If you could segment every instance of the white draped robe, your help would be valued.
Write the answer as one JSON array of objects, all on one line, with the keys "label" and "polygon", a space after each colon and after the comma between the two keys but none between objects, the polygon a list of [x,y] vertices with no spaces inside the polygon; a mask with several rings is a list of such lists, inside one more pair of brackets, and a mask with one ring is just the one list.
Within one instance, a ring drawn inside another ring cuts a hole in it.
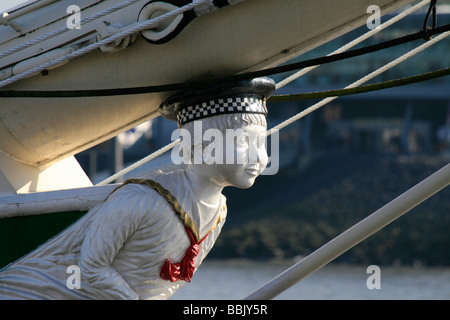
[{"label": "white draped robe", "polygon": [[[0,271],[0,299],[167,299],[179,288],[184,285],[186,281],[171,282],[160,278],[160,270],[166,259],[176,263],[182,259],[190,243],[184,227],[189,220],[200,239],[210,232],[200,246],[200,252],[193,262],[197,268],[212,248],[220,232],[226,217],[226,198],[221,194],[219,206],[212,208],[201,204],[195,196],[185,172],[181,170],[169,173],[158,173],[148,177],[170,192],[187,214],[183,222],[169,202],[154,189],[145,184],[131,183],[124,185],[111,194],[106,201],[92,209],[78,221],[34,251],[6,267]],[[72,288],[66,284],[72,274],[68,268],[73,265],[78,266],[80,271],[80,289]]]}]

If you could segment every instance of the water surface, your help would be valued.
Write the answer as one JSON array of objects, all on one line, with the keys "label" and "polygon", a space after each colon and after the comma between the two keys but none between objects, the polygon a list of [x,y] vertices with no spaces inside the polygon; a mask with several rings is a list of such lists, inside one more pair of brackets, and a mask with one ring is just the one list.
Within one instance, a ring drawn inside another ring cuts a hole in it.
[{"label": "water surface", "polygon": [[[401,266],[380,266],[380,289],[368,289],[367,282],[372,273],[367,273],[367,266],[361,266],[330,264],[309,276],[277,297],[276,299],[291,300],[317,300],[335,300],[339,299],[354,300],[450,300],[450,267],[445,268]],[[292,265],[292,263],[282,262],[271,262],[206,260],[195,274],[191,282],[176,292],[172,299],[183,300],[241,300]]]}]

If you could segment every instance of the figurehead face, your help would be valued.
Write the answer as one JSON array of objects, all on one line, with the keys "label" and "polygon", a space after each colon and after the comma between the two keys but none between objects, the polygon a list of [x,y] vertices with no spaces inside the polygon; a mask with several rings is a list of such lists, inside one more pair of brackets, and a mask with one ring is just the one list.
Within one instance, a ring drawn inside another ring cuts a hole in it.
[{"label": "figurehead face", "polygon": [[231,85],[221,89],[214,88],[176,96],[165,102],[160,108],[162,115],[171,108],[169,118],[176,118],[182,140],[181,149],[185,162],[192,166],[201,166],[202,173],[209,174],[214,179],[222,184],[245,188],[252,186],[257,176],[261,174],[268,164],[268,157],[266,149],[267,127],[266,117],[267,113],[265,101],[274,92],[275,84],[270,78],[259,78],[253,80]]}]

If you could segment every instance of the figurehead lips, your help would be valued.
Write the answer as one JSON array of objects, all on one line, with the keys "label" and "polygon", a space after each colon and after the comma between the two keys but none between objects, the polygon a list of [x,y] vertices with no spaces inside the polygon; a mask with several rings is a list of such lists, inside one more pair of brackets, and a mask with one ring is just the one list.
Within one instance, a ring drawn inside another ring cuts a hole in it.
[{"label": "figurehead lips", "polygon": [[252,113],[267,114],[265,102],[271,96],[275,90],[275,84],[272,79],[265,77],[214,86],[203,89],[193,90],[179,93],[169,98],[161,104],[159,109],[161,114],[165,117],[171,120],[177,121],[180,126],[188,122],[226,113]]}]

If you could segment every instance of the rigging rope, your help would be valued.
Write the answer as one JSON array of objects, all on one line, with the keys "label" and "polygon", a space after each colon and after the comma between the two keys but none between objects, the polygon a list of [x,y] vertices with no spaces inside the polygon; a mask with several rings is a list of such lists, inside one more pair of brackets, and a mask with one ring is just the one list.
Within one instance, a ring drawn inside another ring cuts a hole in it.
[{"label": "rigging rope", "polygon": [[270,98],[267,102],[286,102],[302,100],[320,99],[330,97],[351,95],[370,92],[407,85],[430,80],[450,75],[450,68],[441,69],[413,76],[381,82],[360,87],[343,89],[329,90],[316,92],[302,93],[297,94],[275,95]]},{"label": "rigging rope", "polygon": [[121,177],[127,173],[156,158],[166,152],[170,150],[180,143],[181,143],[181,138],[178,138],[178,139],[165,146],[133,164],[111,176],[100,182],[95,185],[98,186],[106,185],[112,182]]},{"label": "rigging rope", "polygon": [[[70,30],[68,27],[63,27],[52,32],[17,46],[0,53],[0,59],[14,53],[16,53],[34,45],[35,45],[52,38],[62,34]],[[80,26],[98,19],[104,16],[126,7],[142,0],[127,0],[117,5],[99,12],[95,14],[80,21]]]}]

